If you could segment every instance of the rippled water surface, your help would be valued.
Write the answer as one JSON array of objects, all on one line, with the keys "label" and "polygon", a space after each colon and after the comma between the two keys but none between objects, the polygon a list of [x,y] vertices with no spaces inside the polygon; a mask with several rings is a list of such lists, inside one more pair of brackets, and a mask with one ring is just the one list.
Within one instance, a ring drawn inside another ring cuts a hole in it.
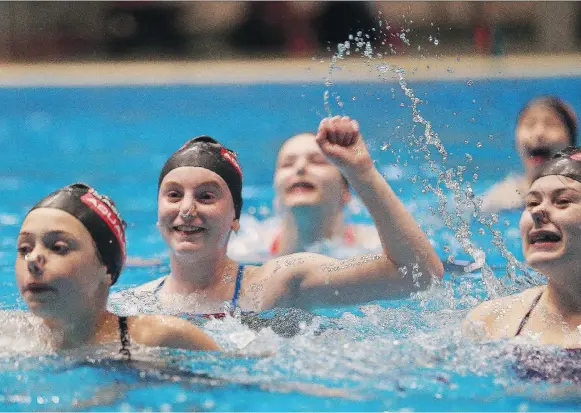
[{"label": "rippled water surface", "polygon": [[[230,352],[221,355],[137,348],[134,363],[116,361],[117,348],[94,348],[54,354],[43,348],[39,323],[23,313],[13,277],[14,241],[21,221],[28,208],[42,196],[63,185],[82,179],[113,197],[128,223],[129,254],[134,257],[161,258],[162,266],[127,269],[116,286],[117,291],[158,277],[167,271],[164,247],[155,227],[157,174],[165,158],[189,137],[209,133],[239,153],[245,176],[244,211],[240,236],[232,241],[231,255],[252,262],[264,258],[267,248],[260,235],[274,227],[271,179],[276,151],[286,136],[315,128],[324,112],[324,84],[75,88],[0,88],[0,147],[0,278],[0,382],[0,409],[20,411],[109,410],[270,410],[457,410],[578,410],[581,406],[578,388],[570,384],[531,383],[518,378],[514,371],[514,359],[508,343],[473,342],[461,336],[458,326],[470,308],[494,293],[506,294],[540,281],[517,270],[515,281],[507,270],[506,250],[519,259],[518,212],[505,213],[483,224],[464,203],[455,209],[453,185],[443,185],[441,197],[425,188],[446,176],[464,192],[467,181],[477,195],[505,175],[506,168],[518,169],[518,160],[512,143],[514,119],[522,104],[532,96],[544,93],[558,94],[580,109],[581,78],[559,79],[428,82],[406,85],[424,101],[416,108],[429,121],[448,153],[444,160],[433,147],[431,157],[438,171],[427,169],[424,154],[415,150],[414,139],[425,131],[415,122],[410,100],[398,83],[340,84],[329,90],[347,103],[332,110],[358,118],[378,166],[429,235],[442,260],[472,260],[455,231],[465,222],[466,239],[485,256],[492,273],[485,283],[479,270],[469,274],[451,269],[442,284],[409,299],[336,309],[319,309],[311,313],[299,311],[272,311],[251,319],[210,320],[202,327]],[[354,222],[371,223],[356,201],[349,206],[348,218]],[[337,256],[353,253],[329,244],[326,251]]]}]

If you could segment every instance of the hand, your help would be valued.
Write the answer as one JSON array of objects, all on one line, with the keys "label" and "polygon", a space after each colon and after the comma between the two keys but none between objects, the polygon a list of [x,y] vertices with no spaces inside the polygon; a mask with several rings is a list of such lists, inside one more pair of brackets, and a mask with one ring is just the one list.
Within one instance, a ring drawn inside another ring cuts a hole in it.
[{"label": "hand", "polygon": [[321,121],[316,137],[316,141],[324,154],[327,158],[347,175],[351,173],[359,174],[364,173],[373,168],[373,162],[361,135],[358,122],[347,117],[336,116],[332,118],[326,118]]}]

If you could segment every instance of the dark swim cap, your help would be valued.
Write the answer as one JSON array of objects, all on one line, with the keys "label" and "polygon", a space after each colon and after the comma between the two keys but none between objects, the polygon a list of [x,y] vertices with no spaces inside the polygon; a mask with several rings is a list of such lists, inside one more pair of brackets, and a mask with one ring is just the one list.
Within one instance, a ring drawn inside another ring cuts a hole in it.
[{"label": "dark swim cap", "polygon": [[577,140],[577,135],[578,127],[576,114],[569,104],[558,98],[553,96],[542,96],[527,103],[520,111],[517,118],[519,122],[522,117],[527,110],[535,106],[545,106],[553,110],[561,118],[567,129],[569,136],[571,145],[575,145]]},{"label": "dark swim cap", "polygon": [[207,169],[217,174],[224,180],[228,187],[232,196],[234,204],[236,218],[239,219],[242,207],[242,172],[238,162],[236,153],[224,147],[218,141],[208,136],[204,135],[192,139],[187,142],[170,157],[165,163],[160,173],[158,184],[158,192],[165,176],[172,170],[181,167],[199,167]]},{"label": "dark swim cap", "polygon": [[126,254],[125,223],[121,218],[112,201],[109,197],[99,194],[91,187],[82,183],[76,183],[55,191],[38,202],[29,212],[41,208],[54,208],[67,212],[76,218],[85,226],[95,242],[101,261],[107,268],[108,272],[111,276],[113,285],[117,280],[125,263]]},{"label": "dark swim cap", "polygon": [[581,147],[571,146],[553,155],[553,158],[541,165],[536,171],[532,181],[533,182],[542,177],[553,175],[559,175],[571,178],[581,183]]}]

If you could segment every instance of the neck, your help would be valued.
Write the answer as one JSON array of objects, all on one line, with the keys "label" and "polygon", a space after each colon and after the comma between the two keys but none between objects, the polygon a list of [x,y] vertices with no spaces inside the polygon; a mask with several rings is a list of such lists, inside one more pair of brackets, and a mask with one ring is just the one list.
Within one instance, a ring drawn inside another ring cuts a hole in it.
[{"label": "neck", "polygon": [[95,343],[100,332],[104,327],[108,319],[115,316],[107,312],[105,308],[101,308],[96,311],[77,312],[66,317],[62,318],[52,318],[44,319],[44,322],[51,332],[53,338],[52,346],[58,349],[63,349],[79,347],[85,345]]},{"label": "neck", "polygon": [[170,256],[170,263],[171,273],[166,282],[164,287],[168,293],[181,294],[186,295],[196,291],[210,289],[214,286],[223,284],[222,274],[227,274],[226,268],[237,264],[227,256],[225,250],[221,251],[210,256],[199,256],[193,257],[189,255],[177,255],[173,253]]},{"label": "neck", "polygon": [[[564,318],[577,316],[581,315],[581,282],[574,283],[568,282],[561,283],[552,281],[548,278],[547,287],[545,291],[547,306],[560,314]],[[581,277],[581,273],[576,279],[577,281]]]},{"label": "neck", "polygon": [[310,246],[325,239],[331,239],[343,235],[345,228],[342,211],[330,211],[320,207],[298,207],[290,210],[284,217],[281,228],[280,251],[281,255],[304,251]]}]

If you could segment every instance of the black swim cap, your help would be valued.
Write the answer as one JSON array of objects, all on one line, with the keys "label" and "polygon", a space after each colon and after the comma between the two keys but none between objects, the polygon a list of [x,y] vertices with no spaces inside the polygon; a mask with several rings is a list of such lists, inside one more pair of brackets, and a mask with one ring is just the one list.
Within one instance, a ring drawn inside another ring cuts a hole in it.
[{"label": "black swim cap", "polygon": [[581,147],[575,146],[571,146],[555,154],[551,159],[540,166],[536,171],[532,181],[533,182],[540,178],[545,176],[556,175],[566,176],[579,182],[581,182]]},{"label": "black swim cap", "polygon": [[571,145],[576,145],[578,128],[576,114],[569,104],[558,98],[553,96],[542,96],[527,103],[521,110],[518,115],[518,120],[519,122],[525,112],[529,109],[535,106],[545,106],[550,108],[561,118],[567,129],[569,136]]},{"label": "black swim cap", "polygon": [[116,282],[124,266],[126,256],[125,223],[121,218],[112,201],[109,197],[99,194],[91,187],[82,183],[76,183],[55,191],[38,202],[29,212],[41,208],[54,208],[67,212],[76,218],[85,226],[95,242],[101,260],[107,269],[112,278],[112,285]]},{"label": "black swim cap", "polygon": [[234,204],[236,218],[239,219],[242,207],[242,172],[238,162],[236,153],[224,147],[218,141],[208,136],[204,135],[192,139],[187,142],[170,157],[165,163],[160,173],[158,184],[158,192],[165,176],[172,170],[181,167],[199,167],[207,169],[217,174],[224,180],[228,187],[232,196]]}]

